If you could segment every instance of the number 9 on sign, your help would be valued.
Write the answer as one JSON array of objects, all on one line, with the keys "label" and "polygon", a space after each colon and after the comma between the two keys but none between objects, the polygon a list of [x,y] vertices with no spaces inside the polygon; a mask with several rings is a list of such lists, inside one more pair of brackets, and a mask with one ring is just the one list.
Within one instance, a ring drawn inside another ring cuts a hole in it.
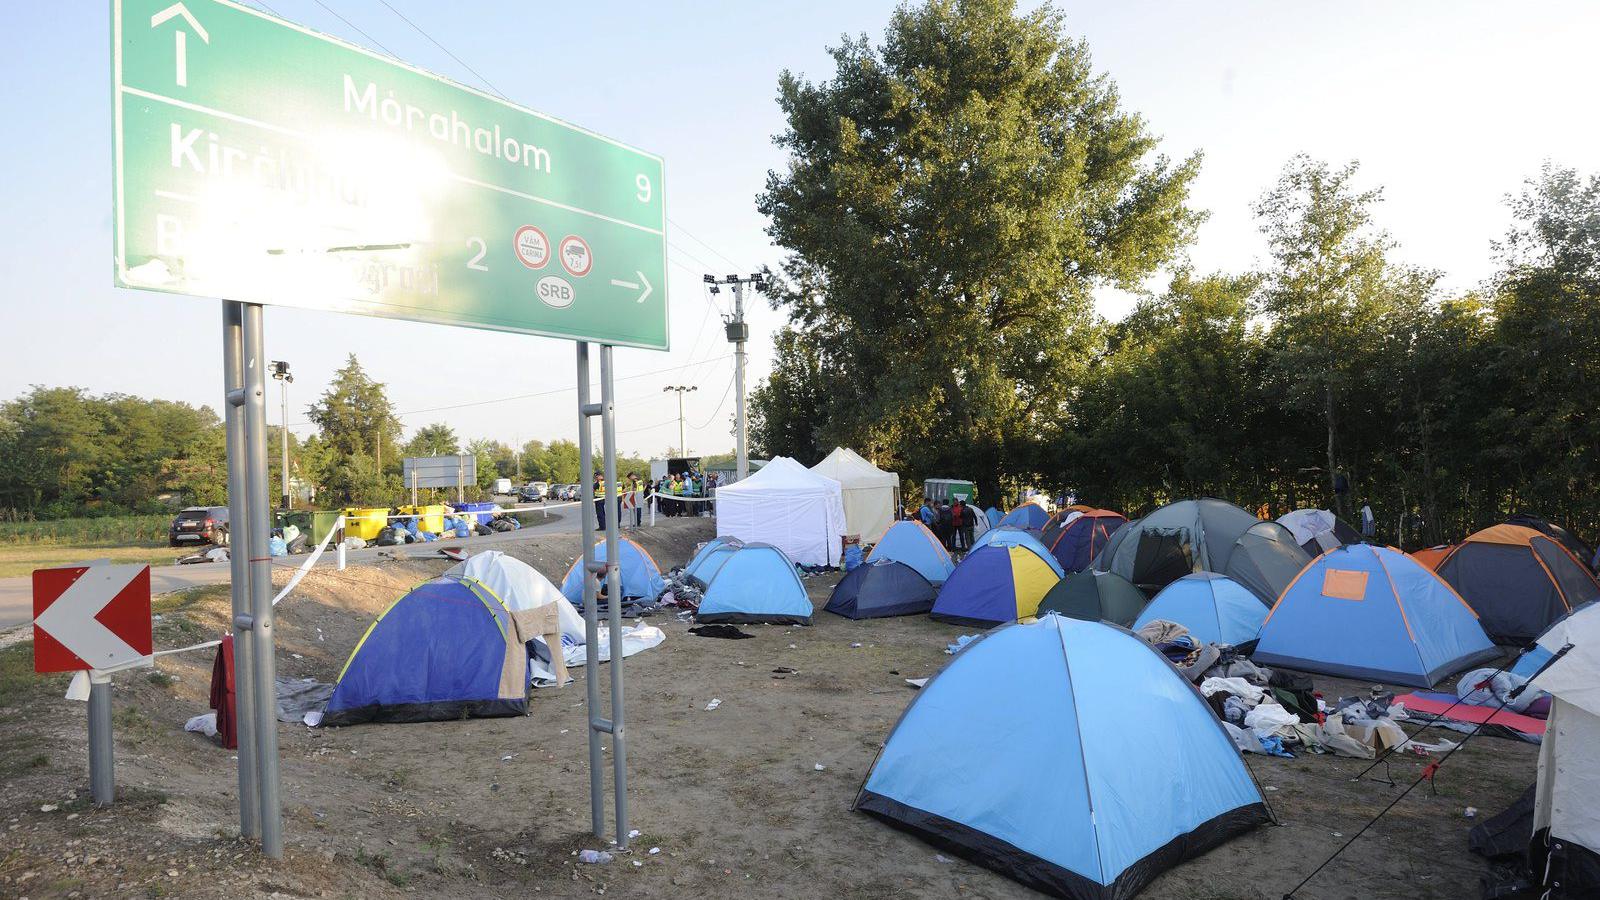
[{"label": "number 9 on sign", "polygon": [[573,287],[563,278],[554,275],[541,278],[537,284],[536,291],[540,300],[552,308],[562,309],[571,305],[575,296]]},{"label": "number 9 on sign", "polygon": [[644,203],[648,203],[652,196],[652,185],[648,176],[644,174],[637,174],[636,179],[637,197],[640,202]]}]

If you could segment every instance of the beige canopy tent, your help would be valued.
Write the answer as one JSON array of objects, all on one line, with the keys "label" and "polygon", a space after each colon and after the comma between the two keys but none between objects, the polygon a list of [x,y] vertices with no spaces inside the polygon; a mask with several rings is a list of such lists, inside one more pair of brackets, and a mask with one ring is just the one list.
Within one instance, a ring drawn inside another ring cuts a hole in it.
[{"label": "beige canopy tent", "polygon": [[874,543],[894,521],[899,491],[899,479],[897,474],[878,469],[875,465],[850,449],[837,448],[810,470],[839,482],[841,486],[847,532],[859,536],[864,543]]}]

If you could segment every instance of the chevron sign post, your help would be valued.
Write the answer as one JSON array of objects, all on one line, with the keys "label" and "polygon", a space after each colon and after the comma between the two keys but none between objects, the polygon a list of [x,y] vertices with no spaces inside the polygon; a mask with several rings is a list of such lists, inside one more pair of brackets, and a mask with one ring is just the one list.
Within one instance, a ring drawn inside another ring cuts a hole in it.
[{"label": "chevron sign post", "polygon": [[33,574],[35,671],[43,673],[111,668],[152,654],[151,595],[150,574],[148,565],[97,565],[34,570]]},{"label": "chevron sign post", "polygon": [[152,655],[151,581],[148,565],[99,565],[34,570],[33,575],[35,672],[41,673],[88,670],[90,685],[88,711],[89,764],[92,795],[97,806],[108,806],[114,801],[114,775],[110,675],[105,671]]}]

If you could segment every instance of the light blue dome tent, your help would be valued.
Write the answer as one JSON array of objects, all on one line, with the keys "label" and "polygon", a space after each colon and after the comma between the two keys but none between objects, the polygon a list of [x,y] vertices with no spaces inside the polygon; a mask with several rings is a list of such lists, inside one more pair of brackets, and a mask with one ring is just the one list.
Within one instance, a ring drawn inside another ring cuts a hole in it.
[{"label": "light blue dome tent", "polygon": [[1198,693],[1149,645],[1116,626],[1048,615],[1032,623],[1003,626],[969,644],[915,696],[890,735],[855,802],[855,808],[1026,885],[1057,896],[1103,900],[1131,897],[1163,871],[1269,820],[1270,815],[1235,746]]},{"label": "light blue dome tent", "polygon": [[1386,547],[1359,544],[1340,547],[1317,558],[1287,587],[1265,621],[1252,659],[1257,663],[1344,677],[1429,688],[1448,675],[1497,658],[1499,653],[1484,632],[1474,612],[1448,584],[1406,554]]},{"label": "light blue dome tent", "polygon": [[935,536],[921,522],[906,520],[897,522],[889,528],[867,556],[868,561],[887,560],[901,562],[911,567],[934,585],[942,584],[954,570],[954,564],[948,552]]},{"label": "light blue dome tent", "polygon": [[1197,641],[1238,646],[1255,641],[1269,610],[1252,592],[1226,576],[1204,572],[1187,575],[1163,588],[1138,616],[1132,627],[1136,631],[1152,621],[1160,619],[1182,624]]},{"label": "light blue dome tent", "polygon": [[536,635],[521,635],[512,612],[495,593],[476,580],[447,575],[417,586],[382,612],[359,641],[339,674],[322,723],[330,727],[372,722],[414,722],[526,714],[530,675],[525,642]]},{"label": "light blue dome tent", "polygon": [[738,539],[730,537],[716,537],[702,546],[684,567],[684,574],[698,582],[702,588],[709,583],[727,560],[745,544]]},{"label": "light blue dome tent", "polygon": [[729,556],[710,580],[696,614],[696,621],[703,623],[726,623],[753,624],[766,623],[811,625],[813,607],[793,562],[776,546],[748,542]]},{"label": "light blue dome tent", "polygon": [[[665,587],[665,582],[656,563],[649,553],[632,540],[624,538],[619,541],[622,593],[623,598],[655,599]],[[561,593],[578,608],[582,609],[583,595],[583,560],[581,556],[572,563],[561,584]],[[595,558],[597,562],[607,562],[606,541],[600,540],[595,543]]]}]

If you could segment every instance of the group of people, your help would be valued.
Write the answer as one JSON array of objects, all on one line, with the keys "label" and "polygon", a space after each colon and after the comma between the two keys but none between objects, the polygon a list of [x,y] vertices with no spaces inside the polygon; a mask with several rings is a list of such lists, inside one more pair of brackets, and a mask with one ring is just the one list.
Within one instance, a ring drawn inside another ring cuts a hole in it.
[{"label": "group of people", "polygon": [[[658,479],[641,478],[637,472],[630,471],[618,484],[619,492],[625,502],[628,494],[632,494],[632,510],[623,508],[621,525],[626,528],[630,521],[635,528],[642,525],[644,509],[651,495],[658,495],[658,511],[665,516],[695,516],[708,504],[704,501],[676,500],[671,498],[702,498],[712,496],[720,481],[718,473],[701,473],[693,468],[681,473],[665,475]],[[594,502],[598,529],[606,528],[605,496],[606,486],[603,477],[597,473],[593,480]]]},{"label": "group of people", "polygon": [[948,551],[965,551],[972,547],[977,516],[985,514],[959,497],[954,502],[925,500],[916,516],[941,542]]},{"label": "group of people", "polygon": [[671,499],[675,497],[702,498],[712,496],[720,480],[717,473],[702,473],[692,468],[680,474],[668,474],[657,480],[653,488],[660,497],[658,509],[665,516],[697,516],[708,504],[702,501],[695,502]]}]

